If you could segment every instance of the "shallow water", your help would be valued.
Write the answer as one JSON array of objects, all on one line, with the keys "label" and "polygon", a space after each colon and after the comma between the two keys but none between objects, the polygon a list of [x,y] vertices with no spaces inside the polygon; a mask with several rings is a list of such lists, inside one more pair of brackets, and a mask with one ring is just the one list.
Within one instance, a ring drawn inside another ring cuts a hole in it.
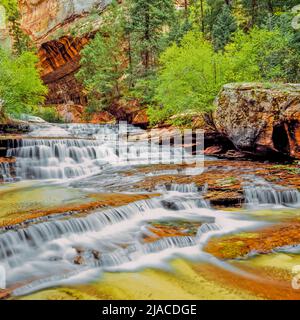
[{"label": "shallow water", "polygon": [[[300,197],[298,191],[276,186],[254,177],[245,177],[246,208],[232,212],[213,209],[208,201],[204,200],[205,186],[199,187],[192,183],[179,185],[173,183],[161,185],[146,193],[154,197],[150,199],[142,200],[112,208],[97,209],[79,216],[55,216],[40,220],[32,220],[28,226],[21,225],[11,230],[2,230],[0,237],[0,262],[6,269],[8,287],[13,288],[13,296],[23,296],[39,290],[66,285],[86,284],[106,277],[110,274],[121,275],[130,272],[138,276],[143,269],[151,270],[151,277],[155,277],[154,272],[161,275],[172,270],[172,261],[177,258],[202,265],[208,265],[220,271],[253,280],[257,276],[242,266],[219,260],[203,250],[206,243],[213,237],[260,228],[282,220],[288,215],[299,214]],[[149,146],[143,141],[126,143],[122,140],[115,126],[81,125],[61,125],[57,127],[48,124],[35,127],[31,135],[12,145],[7,155],[16,157],[15,171],[19,182],[0,185],[0,203],[1,209],[0,220],[13,219],[28,213],[28,220],[32,212],[52,209],[52,214],[69,205],[77,205],[91,201],[95,194],[104,193],[115,196],[117,201],[121,193],[132,195],[145,192],[132,187],[138,182],[142,181],[146,176],[170,174],[170,171],[156,171],[144,173],[135,169],[149,164]],[[181,230],[178,235],[162,236],[153,233],[153,222],[163,225],[172,222],[173,226],[178,227],[177,221],[193,224],[193,230]],[[151,162],[153,166],[161,161],[159,150],[164,154],[168,151],[155,144],[150,153]],[[207,297],[223,297],[223,293],[217,294],[218,290],[222,291],[217,283],[211,284],[209,279],[207,283]],[[181,148],[172,148],[172,155],[175,160],[183,153]],[[172,174],[196,174],[193,170],[185,171],[173,169]],[[239,297],[252,297],[241,291]],[[130,133],[136,133],[136,128],[129,127]],[[130,287],[132,283],[128,282],[128,297],[130,297]],[[278,213],[275,219],[269,211]],[[181,299],[188,296],[179,289],[182,294]],[[112,142],[118,141],[118,149]],[[201,174],[202,167],[196,173]],[[193,267],[187,267],[190,273]],[[130,176],[122,173],[131,172]]]}]

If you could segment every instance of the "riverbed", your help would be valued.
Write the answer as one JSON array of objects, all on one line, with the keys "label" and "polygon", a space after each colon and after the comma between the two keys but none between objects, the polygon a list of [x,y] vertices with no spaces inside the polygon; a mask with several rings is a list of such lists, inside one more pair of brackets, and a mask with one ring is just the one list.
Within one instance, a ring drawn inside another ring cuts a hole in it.
[{"label": "riverbed", "polygon": [[[177,159],[186,151],[176,145],[166,149],[158,143],[152,144],[150,150],[147,141],[136,139],[123,139],[129,135],[145,135],[141,130],[129,126],[126,133],[120,132],[118,126],[73,124],[57,125],[43,124],[33,126],[30,133],[10,142],[6,156],[15,161],[9,167],[3,165],[1,174],[4,180],[0,187],[1,222],[0,245],[0,263],[6,270],[7,289],[5,296],[9,299],[298,299],[300,295],[295,279],[300,261],[300,202],[298,164],[282,165],[250,161],[231,161],[206,158],[201,154],[197,160],[197,167],[188,156],[181,164]],[[173,161],[167,163],[164,156],[171,152]]]}]

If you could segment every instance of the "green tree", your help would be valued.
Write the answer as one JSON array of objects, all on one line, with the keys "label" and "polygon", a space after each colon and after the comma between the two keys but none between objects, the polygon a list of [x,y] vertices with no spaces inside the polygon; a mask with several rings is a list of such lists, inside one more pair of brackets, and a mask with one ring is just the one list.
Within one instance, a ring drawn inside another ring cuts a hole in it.
[{"label": "green tree", "polygon": [[194,110],[201,112],[208,111],[212,109],[214,99],[224,82],[224,71],[225,66],[222,62],[222,55],[219,53],[215,53],[213,48],[210,42],[204,39],[202,33],[195,31],[190,31],[184,37],[180,45],[174,44],[163,53],[160,60],[162,66],[156,84],[155,100],[156,102],[149,110],[150,122],[155,123],[164,120],[175,114],[186,112]]},{"label": "green tree", "polygon": [[224,4],[226,4],[225,0],[206,0],[206,2],[204,14],[204,26],[205,34],[207,38],[211,38],[213,28],[219,15],[221,14]]},{"label": "green tree", "polygon": [[248,81],[286,81],[287,77],[286,68],[286,59],[290,56],[291,52],[289,46],[289,37],[283,34],[278,30],[268,31],[270,30],[254,28],[250,33],[245,33],[241,31],[237,32],[233,40],[234,41],[225,47],[226,66],[226,78],[228,82],[239,81],[237,82]]},{"label": "green tree", "polygon": [[81,52],[81,67],[76,76],[83,84],[88,93],[89,105],[89,110],[91,113],[110,106],[117,99],[121,96],[121,86],[127,67],[124,46],[124,19],[123,8],[114,2],[110,7],[108,12],[104,16],[101,30],[97,33],[95,37]]},{"label": "green tree", "polygon": [[165,42],[166,37],[164,37],[168,32],[174,18],[174,0],[154,0],[150,1],[146,0],[131,0],[129,8],[129,26],[128,28],[131,35],[132,61],[132,68],[133,76],[143,77],[149,74],[157,64],[157,58],[162,49],[166,45]]},{"label": "green tree", "polygon": [[228,44],[231,39],[233,33],[237,30],[237,26],[236,21],[234,17],[231,12],[229,5],[224,4],[221,12],[218,16],[213,27],[212,32],[212,39],[214,47],[216,51],[221,50],[223,50],[226,45]]},{"label": "green tree", "polygon": [[38,69],[36,67],[38,60],[36,56],[32,53],[26,52],[17,57],[11,56],[5,51],[0,49],[0,97],[3,101],[2,110],[0,110],[6,114],[11,114],[16,115],[22,113],[30,112],[39,104],[43,103],[47,90],[41,81]]},{"label": "green tree", "polygon": [[282,12],[290,11],[293,7],[299,4],[299,0],[266,0],[262,1],[260,0],[240,0],[248,18],[248,23],[246,28],[249,29],[255,26],[262,26],[265,22],[270,16],[278,14]]}]

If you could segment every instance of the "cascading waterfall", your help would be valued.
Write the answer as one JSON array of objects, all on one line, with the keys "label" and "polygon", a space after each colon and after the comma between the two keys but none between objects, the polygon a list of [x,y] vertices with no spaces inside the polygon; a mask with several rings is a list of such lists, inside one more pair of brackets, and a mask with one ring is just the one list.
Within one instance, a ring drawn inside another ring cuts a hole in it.
[{"label": "cascading waterfall", "polygon": [[[220,213],[210,208],[209,202],[202,199],[206,188],[191,184],[170,184],[157,187],[155,192],[161,195],[151,199],[139,201],[119,207],[96,211],[86,216],[56,215],[28,221],[28,225],[20,225],[11,230],[2,229],[0,235],[0,262],[6,269],[8,286],[17,283],[29,283],[13,291],[16,296],[55,285],[59,285],[65,281],[76,282],[79,276],[96,269],[93,279],[102,271],[132,270],[145,267],[162,265],[175,256],[198,258],[202,256],[202,247],[210,236],[223,234],[256,226],[257,222],[244,219],[239,220],[237,216],[227,212]],[[24,179],[57,179],[68,185],[80,188],[84,186],[90,187],[89,182],[97,182],[94,189],[99,193],[99,184],[106,192],[119,179],[118,166],[130,167],[141,164],[149,164],[149,144],[143,141],[133,142],[123,142],[122,137],[127,133],[120,133],[116,125],[92,125],[70,124],[52,126],[46,123],[34,126],[30,136],[20,140],[12,140],[7,156],[16,158],[15,175]],[[192,224],[196,223],[198,229],[191,235],[159,237],[152,234],[151,227],[153,222],[169,222],[184,221]],[[164,150],[163,146],[151,145],[151,164],[158,163],[168,150]],[[182,149],[171,148],[173,158],[182,157]],[[140,131],[129,126],[128,131],[134,133]],[[149,242],[143,240],[149,235],[154,238]],[[69,181],[81,177],[79,185],[77,180]],[[30,280],[34,274],[35,280]]]},{"label": "cascading waterfall", "polygon": [[[38,222],[27,227],[4,232],[0,236],[0,263],[7,267],[7,283],[13,283],[17,281],[24,281],[33,273],[45,281],[44,286],[51,286],[58,277],[52,278],[53,269],[65,279],[66,271],[73,273],[77,271],[84,270],[88,267],[108,271],[112,268],[118,268],[130,264],[143,266],[147,261],[144,257],[155,254],[159,256],[154,260],[167,259],[169,252],[188,252],[192,249],[201,254],[200,243],[206,240],[210,235],[218,233],[229,232],[238,228],[247,228],[253,225],[253,221],[235,220],[229,213],[220,215],[215,211],[203,206],[201,201],[192,201],[192,194],[184,193],[172,195],[172,190],[159,198],[139,201],[121,207],[97,211],[85,217],[71,217],[67,219],[58,219],[45,222]],[[183,236],[160,238],[152,243],[143,243],[142,239],[148,224],[152,221],[174,221],[179,220],[199,222],[210,220],[200,225],[196,236]],[[164,200],[172,202],[172,198],[184,204],[180,211],[165,207]],[[85,248],[83,255],[83,265],[75,265],[73,261],[77,254],[75,248]],[[34,291],[42,286],[40,280],[35,287],[31,282],[26,290]],[[99,251],[99,258],[95,259],[90,252]],[[186,200],[189,205],[185,204]]]},{"label": "cascading waterfall", "polygon": [[6,162],[0,162],[0,180],[3,180],[5,182],[10,182],[14,181],[14,179],[12,175],[13,165],[12,163]]},{"label": "cascading waterfall", "polygon": [[[92,137],[100,139],[106,139],[110,140],[117,137],[118,133],[117,129],[118,127],[116,125],[112,124],[101,125],[99,124],[60,124],[62,125],[58,125],[61,129],[65,130],[70,133],[73,137]],[[126,133],[138,133],[142,132],[142,130],[136,127],[132,126],[128,125],[130,126],[126,126]]]},{"label": "cascading waterfall", "polygon": [[244,190],[246,202],[246,204],[251,205],[271,205],[300,206],[300,192],[295,189],[289,189],[285,187],[280,186],[269,183],[266,181],[261,179],[257,179],[248,184],[244,186]]},{"label": "cascading waterfall", "polygon": [[195,184],[194,183],[190,184],[177,184],[171,183],[173,184],[169,184],[157,187],[157,190],[161,190],[178,192],[183,193],[195,193],[199,192],[199,187]]},{"label": "cascading waterfall", "polygon": [[[123,139],[128,135],[118,128],[120,126],[112,125],[108,126],[94,125],[60,125],[58,130],[54,129],[53,132],[46,127],[41,130],[41,126],[35,126],[31,135],[36,138],[26,138],[19,140],[12,140],[10,147],[7,152],[7,157],[16,157],[16,175],[23,179],[57,179],[64,180],[92,175],[100,173],[103,168],[112,165],[118,165],[159,163],[161,158],[169,155],[169,148],[162,148],[156,144],[151,144],[151,153],[149,150],[149,142],[128,142]],[[173,158],[182,158],[182,149],[175,148],[171,150]],[[131,126],[126,126],[127,132],[139,132],[139,130]],[[50,131],[51,135],[46,135]]]},{"label": "cascading waterfall", "polygon": [[113,149],[108,147],[97,141],[89,140],[54,139],[54,140],[31,139],[15,140],[15,145],[7,151],[7,157],[16,157],[16,175],[26,179],[65,179],[88,175],[99,172],[102,165],[117,158]]},{"label": "cascading waterfall", "polygon": [[[149,216],[154,209],[163,209],[163,200],[155,199],[145,200],[132,203],[128,205],[94,213],[82,218],[76,218],[65,220],[56,220],[43,223],[32,224],[32,225],[26,228],[21,228],[15,231],[13,230],[0,235],[0,260],[14,256],[18,254],[20,249],[29,248],[31,247],[38,248],[46,242],[66,236],[70,235],[101,231],[103,229],[108,226],[113,226],[120,223],[134,218],[138,220],[151,219]],[[196,208],[201,207],[202,202],[195,202],[193,207]],[[167,216],[169,211],[166,210]]]}]

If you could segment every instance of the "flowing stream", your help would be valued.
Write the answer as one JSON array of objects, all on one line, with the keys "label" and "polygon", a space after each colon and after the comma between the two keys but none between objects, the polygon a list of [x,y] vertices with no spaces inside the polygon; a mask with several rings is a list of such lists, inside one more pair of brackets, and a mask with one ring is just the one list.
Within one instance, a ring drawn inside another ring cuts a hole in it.
[{"label": "flowing stream", "polygon": [[[233,267],[214,258],[202,250],[205,243],[213,236],[227,234],[261,226],[267,223],[234,213],[216,210],[211,208],[209,201],[204,200],[205,186],[201,188],[193,184],[170,184],[158,185],[152,192],[153,198],[138,201],[114,208],[98,209],[86,215],[56,215],[34,220],[27,226],[21,225],[11,230],[3,229],[0,234],[0,263],[6,270],[8,287],[21,283],[13,292],[14,295],[24,295],[34,291],[58,285],[85,282],[98,278],[104,271],[118,272],[139,270],[146,267],[167,268],[170,260],[177,257],[198,261],[208,261],[229,269]],[[118,126],[110,125],[67,124],[61,125],[40,124],[33,126],[32,132],[20,140],[12,141],[6,156],[16,157],[16,164],[0,164],[0,177],[5,181],[4,185],[19,180],[32,180],[33,184],[49,185],[53,184],[92,193],[102,192],[109,193],[138,193],[130,189],[132,185],[149,175],[156,175],[154,171],[150,173],[135,173],[134,169],[149,163],[149,158],[154,166],[171,151],[157,144],[151,145],[142,141],[129,142],[124,139],[128,132],[120,132]],[[300,206],[300,196],[298,191],[276,186],[250,176],[244,187],[246,205],[250,207],[269,206]],[[197,226],[197,230],[193,235],[168,237],[155,239],[151,227],[153,222],[165,222],[187,221]],[[182,156],[183,150],[179,148],[171,148],[173,161]],[[140,133],[139,129],[129,126],[127,129],[130,134]],[[132,175],[121,175],[122,170],[132,171]],[[154,237],[154,241],[146,242],[146,237]],[[182,172],[172,170],[172,174],[182,174]],[[12,170],[13,166],[14,178],[11,174]]]}]

